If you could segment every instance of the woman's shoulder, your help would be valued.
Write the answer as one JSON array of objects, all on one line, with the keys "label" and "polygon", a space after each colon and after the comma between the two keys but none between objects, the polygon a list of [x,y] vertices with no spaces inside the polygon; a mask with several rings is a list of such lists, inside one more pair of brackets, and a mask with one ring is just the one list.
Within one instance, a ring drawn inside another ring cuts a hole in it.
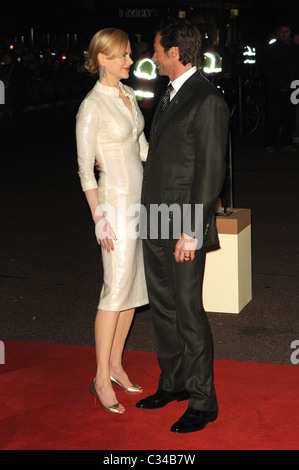
[{"label": "woman's shoulder", "polygon": [[99,98],[93,87],[86,95],[83,99],[79,107],[77,117],[80,115],[84,114],[84,115],[88,114],[98,115],[98,114],[100,110],[101,106],[99,106]]},{"label": "woman's shoulder", "polygon": [[96,87],[95,84],[85,96],[83,100],[83,102],[88,101],[88,102],[97,101],[98,97],[99,99],[99,95],[96,91]]}]

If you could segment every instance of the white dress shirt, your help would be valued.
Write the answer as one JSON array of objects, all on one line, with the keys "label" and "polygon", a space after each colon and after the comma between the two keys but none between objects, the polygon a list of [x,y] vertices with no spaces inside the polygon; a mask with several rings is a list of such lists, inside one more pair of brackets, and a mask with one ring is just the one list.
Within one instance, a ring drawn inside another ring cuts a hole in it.
[{"label": "white dress shirt", "polygon": [[172,82],[170,82],[172,85],[174,89],[171,93],[170,96],[170,101],[172,100],[175,95],[186,81],[197,71],[197,67],[195,66],[194,66],[186,72],[181,75]]}]

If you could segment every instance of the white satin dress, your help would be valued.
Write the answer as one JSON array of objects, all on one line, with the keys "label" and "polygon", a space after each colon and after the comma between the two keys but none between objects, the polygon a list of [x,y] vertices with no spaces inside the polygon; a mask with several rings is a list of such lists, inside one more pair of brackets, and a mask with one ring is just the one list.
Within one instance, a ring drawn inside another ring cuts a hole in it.
[{"label": "white satin dress", "polygon": [[[139,211],[143,173],[142,161],[147,159],[148,145],[144,133],[144,118],[138,106],[133,90],[120,82],[121,91],[131,100],[134,112],[134,117],[119,96],[119,89],[102,85],[98,80],[94,87],[85,98],[81,104],[77,115],[76,132],[79,174],[83,191],[97,188],[99,201],[101,208],[112,227],[117,238],[114,242],[114,250],[109,253],[102,249],[103,275],[103,282],[98,309],[110,311],[121,311],[148,304],[148,299],[145,279],[142,246],[142,242],[138,236]],[[98,184],[94,175],[94,164],[96,160],[100,167],[100,175]]]}]

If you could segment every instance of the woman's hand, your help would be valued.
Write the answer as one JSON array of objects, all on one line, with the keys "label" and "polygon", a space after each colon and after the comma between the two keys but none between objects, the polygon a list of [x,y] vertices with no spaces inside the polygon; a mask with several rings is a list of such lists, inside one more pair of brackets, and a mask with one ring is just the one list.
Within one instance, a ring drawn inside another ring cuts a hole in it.
[{"label": "woman's hand", "polygon": [[101,245],[104,250],[107,250],[107,252],[114,251],[114,247],[113,240],[117,240],[116,236],[110,224],[107,220],[104,215],[97,217],[95,221],[95,231],[98,244]]}]

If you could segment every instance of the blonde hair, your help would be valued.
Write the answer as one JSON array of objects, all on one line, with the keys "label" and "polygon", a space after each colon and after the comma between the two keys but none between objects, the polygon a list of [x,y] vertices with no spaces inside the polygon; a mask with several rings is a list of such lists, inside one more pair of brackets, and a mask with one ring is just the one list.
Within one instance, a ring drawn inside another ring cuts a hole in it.
[{"label": "blonde hair", "polygon": [[84,52],[85,60],[84,66],[90,73],[95,74],[99,74],[99,65],[97,57],[99,53],[103,53],[111,59],[121,57],[125,53],[127,45],[129,39],[127,33],[119,29],[115,28],[106,28],[97,32],[93,37],[90,42],[88,51]]}]

